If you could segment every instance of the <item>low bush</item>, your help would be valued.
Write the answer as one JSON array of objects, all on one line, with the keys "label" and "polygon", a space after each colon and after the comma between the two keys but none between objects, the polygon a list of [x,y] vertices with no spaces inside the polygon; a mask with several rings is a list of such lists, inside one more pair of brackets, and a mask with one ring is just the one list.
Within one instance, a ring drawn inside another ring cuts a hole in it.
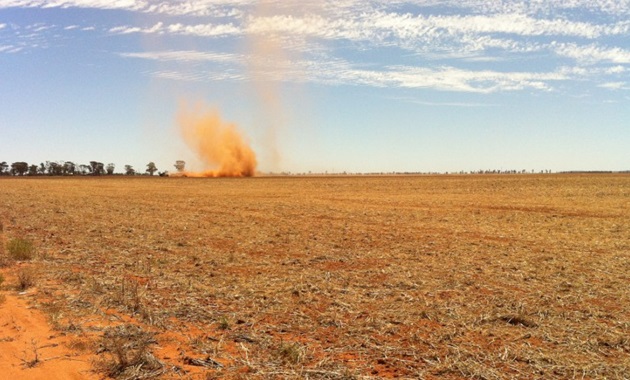
[{"label": "low bush", "polygon": [[150,346],[156,344],[153,334],[143,331],[139,326],[133,325],[119,325],[121,326],[111,327],[106,329],[101,340],[100,345],[99,353],[106,353],[109,358],[98,361],[95,365],[98,371],[103,373],[107,376],[116,379],[128,379],[132,378],[136,379],[157,377],[165,372],[164,364],[154,357],[150,350]]},{"label": "low bush", "polygon": [[17,286],[18,290],[23,291],[35,285],[36,283],[36,274],[34,270],[30,268],[25,268],[19,270],[17,274],[18,281]]},{"label": "low bush", "polygon": [[8,242],[7,247],[7,251],[9,258],[18,261],[28,261],[32,260],[35,256],[35,248],[33,242],[30,240],[19,238],[14,238]]}]

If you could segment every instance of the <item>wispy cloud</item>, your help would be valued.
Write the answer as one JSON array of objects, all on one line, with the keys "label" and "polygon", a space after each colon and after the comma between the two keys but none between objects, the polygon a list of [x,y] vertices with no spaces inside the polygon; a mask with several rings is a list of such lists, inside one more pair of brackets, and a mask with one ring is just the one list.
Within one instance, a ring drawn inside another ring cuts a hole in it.
[{"label": "wispy cloud", "polygon": [[563,56],[572,58],[584,64],[595,64],[601,62],[607,62],[621,64],[630,64],[630,50],[623,49],[618,47],[611,47],[613,48],[599,46],[598,44],[580,45],[573,43],[567,44],[551,44],[557,54]]},{"label": "wispy cloud", "polygon": [[199,82],[230,81],[243,81],[247,78],[241,74],[227,71],[218,72],[210,71],[201,71],[189,72],[173,70],[158,70],[149,73],[152,77],[170,80],[194,82]]},{"label": "wispy cloud", "polygon": [[23,47],[21,47],[10,45],[0,45],[0,53],[16,53],[21,51],[22,49],[23,51]]},{"label": "wispy cloud", "polygon": [[118,54],[123,57],[147,59],[161,61],[177,61],[192,62],[196,61],[215,62],[232,62],[241,61],[244,59],[242,55],[212,52],[192,51],[155,51],[151,52],[121,53]]},{"label": "wispy cloud", "polygon": [[359,85],[377,87],[410,88],[421,88],[461,92],[484,93],[530,89],[540,91],[549,91],[553,89],[553,82],[564,81],[580,76],[584,76],[588,72],[579,72],[562,69],[557,71],[540,73],[524,72],[503,72],[487,70],[466,70],[454,67],[385,66],[377,69],[366,69],[358,67],[342,59],[316,60],[280,60],[272,62],[264,62],[256,67],[262,71],[253,75],[245,69],[245,63],[258,58],[254,56],[194,51],[165,51],[158,52],[120,53],[122,57],[164,61],[178,61],[229,64],[234,70],[227,75],[218,75],[219,71],[211,68],[199,70],[200,74],[183,73],[176,70],[168,71],[160,71],[152,74],[162,78],[180,80],[252,80],[252,78],[267,78],[271,80],[322,83],[332,85]]},{"label": "wispy cloud", "polygon": [[0,4],[0,8],[20,7],[29,8],[82,8],[99,9],[122,10],[178,16],[187,15],[221,17],[237,17],[241,12],[237,7],[250,5],[254,1],[242,0],[183,0],[155,2],[143,0],[3,0]]},{"label": "wispy cloud", "polygon": [[118,26],[109,29],[109,32],[116,34],[129,34],[133,33],[158,34],[173,34],[208,37],[217,37],[233,35],[238,35],[242,33],[241,29],[238,28],[232,24],[207,24],[185,25],[181,23],[177,23],[166,25],[162,22],[158,22],[152,26],[144,28],[128,26]]},{"label": "wispy cloud", "polygon": [[[279,15],[264,17],[248,17],[243,25],[228,24],[201,24],[187,25],[180,23],[165,25],[160,22],[145,28],[122,26],[110,29],[111,32],[120,33],[140,32],[145,33],[175,33],[202,36],[230,35],[246,33],[257,34],[278,33],[328,39],[345,39],[355,41],[372,41],[376,43],[402,41],[428,43],[457,36],[505,34],[519,36],[568,36],[592,39],[607,35],[622,35],[630,33],[630,20],[609,25],[598,25],[561,19],[551,20],[542,20],[519,14],[502,14],[486,16],[473,15],[459,16],[429,16],[378,12],[367,14],[362,14],[352,18],[334,18],[311,14],[303,16]],[[492,45],[498,45],[497,39]]]},{"label": "wispy cloud", "polygon": [[429,101],[421,99],[408,97],[395,97],[390,99],[398,100],[406,102],[423,106],[436,107],[462,107],[466,108],[481,107],[494,107],[498,104],[487,103],[469,102],[443,102]]},{"label": "wispy cloud", "polygon": [[[559,14],[564,14],[584,9],[593,12],[601,13],[625,19],[630,15],[630,3],[626,0],[569,0],[549,2],[545,1],[513,0],[496,1],[478,0],[355,0],[321,0],[313,1],[303,0],[303,4],[316,3],[318,8],[328,11],[334,11],[342,15],[353,14],[387,8],[395,8],[407,5],[419,8],[434,8],[439,6],[451,9],[465,9],[473,13],[485,14],[512,13],[551,16]],[[253,0],[168,0],[157,2],[142,0],[5,0],[0,3],[0,8],[17,7],[68,8],[72,7],[106,9],[121,9],[125,10],[170,15],[187,15],[225,17],[232,17],[241,15],[257,1]],[[283,0],[267,0],[268,4],[276,4],[279,8],[287,4]]]},{"label": "wispy cloud", "polygon": [[[507,91],[550,91],[558,89],[557,83],[587,78],[601,88],[614,89],[610,84],[622,81],[630,63],[630,0],[566,0],[559,2],[512,0],[490,2],[483,0],[304,0],[296,7],[283,0],[268,0],[274,12],[255,12],[258,2],[254,0],[168,0],[157,2],[142,0],[3,0],[0,7],[83,8],[116,10],[138,14],[151,13],[151,17],[126,18],[134,21],[120,25],[103,23],[96,27],[75,25],[59,26],[36,24],[23,29],[34,35],[42,35],[50,31],[75,35],[82,31],[104,32],[109,38],[132,38],[136,34],[151,35],[168,41],[171,36],[195,38],[192,46],[200,46],[204,38],[223,48],[216,51],[174,50],[120,53],[120,57],[169,62],[169,70],[151,71],[154,76],[176,80],[249,80],[253,77],[304,82],[401,88],[432,89],[486,94]],[[260,76],[247,74],[246,62],[258,62],[261,58],[243,51],[244,38],[277,39],[293,59],[272,59],[252,66],[264,71]],[[196,72],[183,72],[174,65],[183,62],[195,62]],[[2,46],[19,46],[13,40]]]},{"label": "wispy cloud", "polygon": [[[386,71],[370,74],[372,84],[380,83],[396,87],[415,88],[428,88],[446,91],[485,93],[490,93],[502,91],[516,91],[526,89],[549,91],[553,88],[548,82],[567,80],[567,76],[560,72],[542,73],[516,72],[502,72],[485,70],[479,71],[461,69],[453,67],[430,68],[418,67],[393,67]],[[354,72],[358,77],[362,77],[362,71]],[[364,83],[369,84],[369,81]]]},{"label": "wispy cloud", "polygon": [[630,86],[625,82],[608,82],[598,85],[598,87],[599,87],[607,89],[616,90],[630,89]]}]

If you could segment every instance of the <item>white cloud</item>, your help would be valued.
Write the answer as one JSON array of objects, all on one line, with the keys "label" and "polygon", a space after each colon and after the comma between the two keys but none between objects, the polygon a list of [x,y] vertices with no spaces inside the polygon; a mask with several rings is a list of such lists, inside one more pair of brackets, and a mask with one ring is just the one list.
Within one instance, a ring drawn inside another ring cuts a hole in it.
[{"label": "white cloud", "polygon": [[118,9],[137,10],[142,9],[144,1],[124,0],[43,0],[3,0],[0,4],[0,8],[20,7],[27,8],[68,8],[72,7],[87,8],[112,9]]},{"label": "white cloud", "polygon": [[626,0],[572,0],[552,1],[510,0],[495,1],[479,0],[377,0],[378,3],[392,5],[412,4],[419,7],[445,6],[452,8],[467,9],[473,12],[482,13],[519,13],[533,15],[551,15],[564,12],[569,12],[577,10],[586,10],[620,17],[622,20],[626,15],[630,15],[630,1]]},{"label": "white cloud", "polygon": [[521,36],[569,36],[593,39],[605,35],[622,35],[630,32],[630,21],[624,21],[610,25],[604,24],[600,25],[563,19],[538,19],[522,14],[462,15],[449,16],[441,15],[432,16],[379,12],[361,14],[350,18],[337,18],[318,15],[295,16],[289,15],[277,15],[265,17],[249,17],[246,31],[253,33],[285,33],[330,39],[369,40],[379,42],[390,40],[409,41],[425,43],[441,39],[447,39],[457,36],[507,34]]},{"label": "white cloud", "polygon": [[[318,9],[322,12],[347,16],[347,15],[386,9],[396,9],[406,5],[419,8],[444,7],[480,14],[517,14],[552,16],[578,10],[600,13],[626,20],[630,13],[630,0],[573,0],[551,1],[511,0],[496,1],[478,0],[340,0],[306,0],[291,2],[280,0],[267,0],[266,4],[280,8],[298,5],[298,8]],[[119,9],[168,15],[188,15],[222,17],[238,17],[259,2],[252,0],[164,0],[157,2],[145,0],[4,0],[0,4],[0,8],[23,7],[68,8],[72,7],[106,9]]]},{"label": "white cloud", "polygon": [[241,29],[231,24],[208,24],[186,25],[179,23],[169,25],[165,28],[168,32],[178,34],[198,36],[212,37],[233,35],[237,35],[241,34]]},{"label": "white cloud", "polygon": [[124,53],[118,54],[123,57],[155,60],[162,61],[176,61],[193,62],[197,61],[214,62],[230,62],[243,61],[243,56],[241,55],[224,53],[193,51],[156,51],[152,52]]},{"label": "white cloud", "polygon": [[119,27],[114,27],[110,29],[109,30],[110,33],[119,34],[125,34],[138,33],[143,32],[143,29],[139,27],[121,26],[117,26]]},{"label": "white cloud", "polygon": [[266,61],[256,65],[256,72],[246,71],[245,62],[255,60],[256,56],[245,56],[234,54],[192,51],[164,51],[160,52],[120,53],[122,57],[166,61],[204,62],[211,64],[231,64],[232,71],[212,69],[200,69],[197,74],[174,71],[162,71],[151,74],[163,78],[181,80],[248,80],[253,77],[284,81],[322,83],[332,85],[362,85],[376,87],[409,88],[425,88],[446,91],[485,93],[530,89],[540,91],[548,91],[553,89],[553,82],[569,80],[576,77],[587,74],[564,69],[553,72],[538,73],[534,72],[503,72],[488,70],[468,70],[447,66],[437,68],[410,66],[387,66],[371,70],[359,68],[347,61],[340,59],[300,60],[284,60]]},{"label": "white cloud", "polygon": [[163,33],[163,22],[159,22],[151,27],[147,28],[134,27],[128,26],[122,26],[111,28],[109,32],[117,34],[145,33],[147,34],[158,33]]},{"label": "white cloud", "polygon": [[24,49],[21,47],[10,45],[0,45],[0,53],[16,53]]},{"label": "white cloud", "polygon": [[228,71],[216,72],[209,71],[207,72],[186,72],[171,70],[158,70],[160,71],[149,72],[150,75],[156,78],[179,81],[196,82],[207,82],[227,80],[238,81],[242,81],[246,78],[241,74]]},{"label": "white cloud", "polygon": [[80,8],[124,10],[169,15],[189,15],[219,17],[236,17],[240,15],[242,11],[237,8],[253,3],[253,1],[243,0],[233,0],[229,1],[223,0],[176,0],[156,2],[148,0],[31,0],[3,0],[0,4],[0,8],[20,7],[27,8]]},{"label": "white cloud", "polygon": [[521,14],[461,15],[435,15],[431,16],[403,14],[388,12],[373,12],[345,17],[334,17],[329,15],[311,14],[297,16],[286,14],[259,17],[251,15],[239,21],[223,23],[189,24],[182,22],[167,24],[161,21],[149,27],[129,26],[120,26],[109,29],[110,33],[121,34],[139,33],[154,34],[170,34],[217,38],[240,36],[249,34],[283,39],[283,44],[302,51],[308,51],[313,42],[347,41],[359,43],[365,48],[380,47],[396,47],[424,55],[428,58],[461,58],[479,61],[497,61],[499,57],[486,55],[488,51],[510,55],[530,53],[540,51],[545,44],[535,40],[545,37],[596,39],[605,36],[630,35],[630,20],[609,24],[597,24],[557,19],[539,19]]},{"label": "white cloud", "polygon": [[599,85],[597,86],[599,87],[613,90],[630,89],[628,86],[625,82],[607,82]]},{"label": "white cloud", "polygon": [[564,44],[556,44],[551,45],[556,54],[574,59],[581,63],[590,64],[595,64],[601,62],[607,62],[621,64],[626,64],[630,63],[630,50],[626,50],[618,47],[609,48],[600,46],[596,44],[580,45],[574,43]]},{"label": "white cloud", "polygon": [[[618,83],[620,74],[627,72],[630,59],[627,41],[630,36],[630,0],[495,1],[479,0],[315,0],[290,1],[270,0],[264,13],[256,0],[124,0],[0,0],[0,7],[36,7],[112,9],[151,14],[151,23],[132,22],[126,25],[98,27],[112,35],[147,34],[158,36],[174,35],[226,39],[215,45],[224,47],[225,52],[179,51],[120,53],[121,57],[172,62],[194,62],[197,72],[155,71],[150,75],[176,80],[249,80],[253,70],[264,71],[255,76],[277,80],[408,88],[427,88],[449,91],[488,93],[504,91],[549,91],[557,88],[556,82],[588,78],[594,85],[612,89],[611,83]],[[280,40],[283,49],[298,54],[288,54],[293,60],[276,57],[260,57],[240,51],[242,44],[234,39],[249,36]],[[44,45],[53,33],[45,33],[51,26],[41,24],[30,27],[29,32],[39,34],[37,42]],[[63,30],[97,30],[71,24]],[[576,67],[562,67],[565,58],[574,59]],[[247,68],[245,62],[257,62]]]},{"label": "white cloud", "polygon": [[515,91],[522,90],[527,88],[546,91],[551,90],[549,82],[569,79],[564,74],[560,73],[500,72],[487,70],[476,71],[459,69],[454,67],[444,67],[436,69],[417,67],[396,67],[384,73],[383,79],[395,87],[416,88],[429,88],[447,91],[490,93],[502,91]]},{"label": "white cloud", "polygon": [[114,27],[109,29],[109,33],[120,34],[142,33],[149,34],[163,34],[167,33],[172,34],[187,35],[209,37],[217,37],[242,34],[241,33],[240,29],[231,24],[210,24],[184,25],[180,23],[165,25],[161,22],[159,22],[150,27],[146,28],[127,26],[122,26]]}]

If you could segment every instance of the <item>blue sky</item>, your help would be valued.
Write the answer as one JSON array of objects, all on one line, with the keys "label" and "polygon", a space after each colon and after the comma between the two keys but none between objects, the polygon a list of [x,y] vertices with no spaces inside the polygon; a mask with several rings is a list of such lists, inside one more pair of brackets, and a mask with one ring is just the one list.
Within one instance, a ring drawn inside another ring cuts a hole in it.
[{"label": "blue sky", "polygon": [[466,171],[483,169],[630,170],[630,0],[500,1],[360,0],[310,1],[190,0],[138,1],[70,0],[66,1],[0,0],[0,161],[25,161],[32,163],[61,160],[85,163],[92,160],[115,163],[119,172],[126,163],[141,171],[153,160],[160,170],[172,170],[175,160],[185,159],[190,169],[206,169],[182,140],[175,118],[181,102],[202,102],[217,109],[225,120],[236,123],[258,155],[259,171],[321,172]]}]

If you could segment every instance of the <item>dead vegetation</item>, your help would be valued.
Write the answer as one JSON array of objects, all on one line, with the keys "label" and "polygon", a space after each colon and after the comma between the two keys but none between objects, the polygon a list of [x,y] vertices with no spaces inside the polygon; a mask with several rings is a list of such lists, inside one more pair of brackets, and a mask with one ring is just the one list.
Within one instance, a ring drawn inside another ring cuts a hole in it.
[{"label": "dead vegetation", "polygon": [[24,291],[32,287],[36,284],[37,274],[33,268],[29,267],[21,268],[17,271],[17,289],[20,291]]},{"label": "dead vegetation", "polygon": [[0,214],[5,235],[31,239],[39,250],[31,265],[42,269],[37,273],[40,302],[59,330],[77,335],[81,342],[101,341],[98,369],[115,378],[169,377],[258,378],[361,379],[372,378],[594,378],[625,379],[630,371],[630,207],[630,177],[625,175],[482,176],[204,179],[1,179]]},{"label": "dead vegetation", "polygon": [[35,256],[35,248],[32,241],[27,239],[19,238],[15,238],[10,240],[7,244],[7,250],[9,259],[17,261],[28,261],[32,260]]},{"label": "dead vegetation", "polygon": [[131,324],[125,324],[105,329],[103,333],[98,354],[103,354],[108,358],[98,361],[95,365],[96,369],[109,377],[119,379],[144,379],[157,377],[165,372],[164,365],[151,353],[150,346],[157,343],[152,334],[142,330],[139,326]]}]

